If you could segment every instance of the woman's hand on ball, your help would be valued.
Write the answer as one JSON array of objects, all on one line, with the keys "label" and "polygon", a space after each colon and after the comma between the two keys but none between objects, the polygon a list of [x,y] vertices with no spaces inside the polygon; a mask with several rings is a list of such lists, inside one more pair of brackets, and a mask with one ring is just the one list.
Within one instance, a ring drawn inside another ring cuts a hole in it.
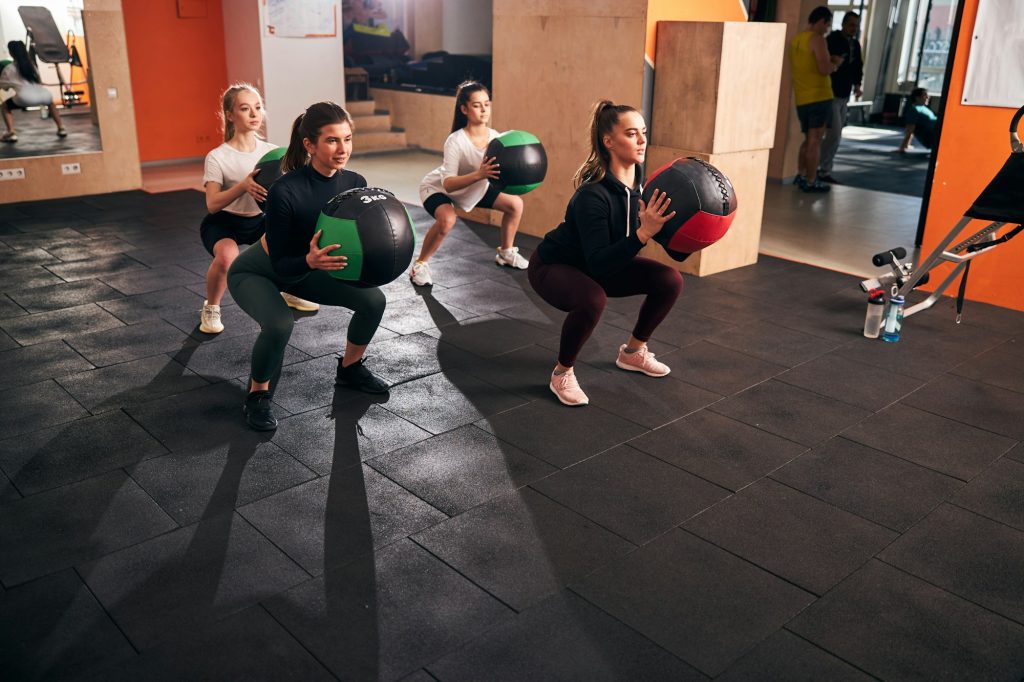
[{"label": "woman's hand on ball", "polygon": [[641,199],[639,203],[640,212],[639,216],[640,224],[637,234],[644,243],[661,231],[665,223],[676,215],[675,211],[666,214],[665,212],[669,207],[671,200],[665,192],[655,189],[651,196],[650,202],[646,203]]},{"label": "woman's hand on ball", "polygon": [[241,183],[244,187],[246,193],[250,195],[254,199],[260,202],[265,201],[267,194],[267,189],[255,181],[255,175],[259,173],[259,169],[254,169]]},{"label": "woman's hand on ball", "polygon": [[340,248],[341,244],[331,244],[321,248],[317,245],[323,230],[318,230],[313,237],[310,243],[310,249],[306,256],[306,261],[311,269],[317,269],[329,271],[335,271],[343,269],[347,266],[347,256],[334,256],[326,255],[330,252]]},{"label": "woman's hand on ball", "polygon": [[480,179],[497,179],[499,176],[500,166],[497,162],[495,157],[485,157],[482,162],[480,167],[477,171]]}]

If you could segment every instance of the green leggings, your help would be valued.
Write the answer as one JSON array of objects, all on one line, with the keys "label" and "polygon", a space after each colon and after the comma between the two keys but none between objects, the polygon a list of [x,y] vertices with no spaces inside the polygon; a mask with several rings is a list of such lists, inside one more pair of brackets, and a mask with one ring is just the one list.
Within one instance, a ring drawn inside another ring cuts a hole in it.
[{"label": "green leggings", "polygon": [[258,242],[237,257],[228,271],[227,280],[229,290],[236,303],[260,325],[261,329],[253,349],[251,363],[251,379],[258,383],[269,381],[279,369],[294,325],[294,319],[291,311],[279,293],[283,291],[307,300],[326,305],[346,307],[354,312],[348,327],[347,338],[349,343],[356,345],[367,345],[376,332],[385,310],[386,298],[379,288],[360,288],[332,277],[326,271],[316,270],[298,277],[285,277],[275,274],[269,256]]}]

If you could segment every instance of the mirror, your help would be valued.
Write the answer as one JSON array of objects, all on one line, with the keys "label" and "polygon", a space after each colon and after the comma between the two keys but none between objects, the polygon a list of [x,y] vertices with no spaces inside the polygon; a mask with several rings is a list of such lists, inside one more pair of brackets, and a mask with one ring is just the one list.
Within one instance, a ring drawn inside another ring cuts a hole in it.
[{"label": "mirror", "polygon": [[92,104],[95,100],[91,85],[87,45],[82,14],[84,0],[30,0],[22,2],[4,0],[0,5],[0,110],[4,118],[0,130],[0,159],[87,153],[102,151],[98,123]]}]

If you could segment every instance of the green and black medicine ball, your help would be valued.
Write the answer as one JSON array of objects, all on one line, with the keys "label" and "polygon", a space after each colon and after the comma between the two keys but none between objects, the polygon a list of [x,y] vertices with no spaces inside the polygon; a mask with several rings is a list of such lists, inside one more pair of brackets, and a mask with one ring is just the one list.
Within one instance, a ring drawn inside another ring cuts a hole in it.
[{"label": "green and black medicine ball", "polygon": [[500,135],[491,141],[485,151],[485,157],[494,157],[499,166],[499,178],[489,180],[499,191],[510,194],[519,195],[528,193],[540,185],[546,175],[547,167],[547,157],[541,142],[532,134],[524,131],[510,130]]},{"label": "green and black medicine ball", "polygon": [[[287,150],[285,147],[279,147],[265,153],[256,164],[255,168],[259,172],[254,176],[254,180],[268,191],[273,183],[282,176],[281,162]],[[265,211],[265,202],[257,202],[260,209]]]}]

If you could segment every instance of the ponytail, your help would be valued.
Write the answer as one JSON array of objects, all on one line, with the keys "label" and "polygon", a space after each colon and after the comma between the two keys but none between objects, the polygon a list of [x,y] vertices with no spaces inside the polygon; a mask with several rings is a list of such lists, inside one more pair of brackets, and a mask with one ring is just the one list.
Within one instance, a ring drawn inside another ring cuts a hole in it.
[{"label": "ponytail", "polygon": [[600,182],[606,175],[610,161],[610,154],[603,142],[603,137],[611,133],[622,114],[629,112],[637,112],[635,108],[628,105],[617,105],[609,100],[601,100],[595,106],[591,117],[590,136],[591,149],[587,158],[574,175],[574,186],[578,187],[584,184]]},{"label": "ponytail", "polygon": [[34,60],[29,54],[24,42],[19,40],[12,40],[7,43],[8,52],[10,53],[12,58],[21,77],[28,82],[39,84],[41,80],[35,65]]},{"label": "ponytail", "polygon": [[316,103],[307,108],[305,112],[297,117],[293,123],[286,153],[282,159],[281,168],[283,174],[308,164],[308,154],[304,146],[304,140],[308,140],[315,145],[319,137],[321,130],[324,126],[346,122],[354,132],[354,123],[348,112],[336,103],[328,101]]},{"label": "ponytail", "polygon": [[479,91],[488,92],[486,86],[476,81],[468,80],[461,83],[458,87],[456,93],[456,99],[452,127],[450,132],[454,133],[468,125],[468,119],[465,113],[462,112],[462,107],[468,105],[469,99],[472,94]]}]

